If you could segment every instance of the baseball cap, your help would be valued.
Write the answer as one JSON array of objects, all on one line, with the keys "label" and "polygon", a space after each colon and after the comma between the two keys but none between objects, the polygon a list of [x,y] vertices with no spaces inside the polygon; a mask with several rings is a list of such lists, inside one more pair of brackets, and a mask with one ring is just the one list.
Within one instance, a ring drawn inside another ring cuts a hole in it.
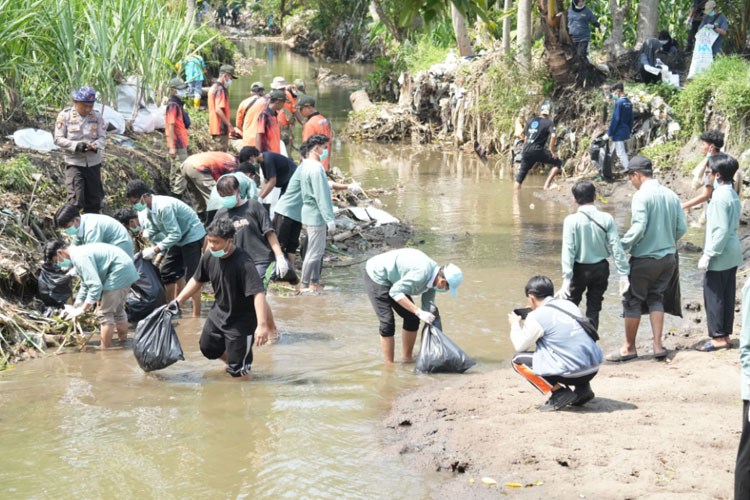
[{"label": "baseball cap", "polygon": [[226,65],[226,64],[221,66],[219,70],[219,74],[227,73],[228,74],[234,79],[238,77],[235,73],[235,68],[231,65]]},{"label": "baseball cap", "polygon": [[186,89],[187,88],[187,84],[180,78],[174,78],[169,81],[168,87],[170,88],[174,88],[180,90]]},{"label": "baseball cap", "polygon": [[268,94],[271,102],[276,101],[284,101],[288,103],[290,102],[288,98],[286,97],[286,93],[282,90],[273,90]]},{"label": "baseball cap", "polygon": [[638,171],[650,173],[652,172],[652,163],[650,159],[644,156],[638,155],[629,160],[628,168],[624,170],[624,174],[630,174]]},{"label": "baseball cap", "polygon": [[710,0],[705,3],[704,9],[704,13],[708,14],[709,13],[714,10],[716,6],[716,2],[712,0]]},{"label": "baseball cap", "polygon": [[299,79],[295,79],[293,83],[295,87],[299,88],[297,89],[305,88],[306,86],[304,81],[305,80],[297,78]]},{"label": "baseball cap", "polygon": [[251,86],[251,91],[254,92],[261,90],[265,90],[263,83],[259,81],[255,81],[257,82],[253,82]]},{"label": "baseball cap", "polygon": [[310,106],[314,107],[315,105],[315,99],[310,96],[303,96],[297,100],[295,107],[295,109],[299,110],[306,106]]},{"label": "baseball cap", "polygon": [[549,115],[550,113],[550,107],[549,103],[544,103],[540,108],[540,114],[545,115]]},{"label": "baseball cap", "polygon": [[457,266],[451,263],[450,263],[443,267],[443,274],[445,278],[449,285],[450,293],[453,298],[457,297],[457,289],[460,285],[462,283],[463,277],[461,269]]},{"label": "baseball cap", "polygon": [[288,85],[287,84],[284,77],[278,76],[273,79],[273,80],[271,84],[271,88],[275,90],[284,88]]}]

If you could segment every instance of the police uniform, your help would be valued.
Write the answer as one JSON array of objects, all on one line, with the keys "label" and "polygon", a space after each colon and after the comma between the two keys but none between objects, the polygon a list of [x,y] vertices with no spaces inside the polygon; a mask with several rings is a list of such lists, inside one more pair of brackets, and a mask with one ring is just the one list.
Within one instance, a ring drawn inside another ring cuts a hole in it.
[{"label": "police uniform", "polygon": [[[99,213],[104,195],[101,179],[101,166],[102,150],[106,141],[106,123],[99,112],[94,110],[86,117],[81,117],[74,107],[69,107],[60,112],[57,118],[54,136],[54,143],[65,151],[65,180],[67,196],[67,202],[74,204],[87,213]],[[97,147],[96,151],[77,152],[76,147],[82,143],[88,143]]]}]

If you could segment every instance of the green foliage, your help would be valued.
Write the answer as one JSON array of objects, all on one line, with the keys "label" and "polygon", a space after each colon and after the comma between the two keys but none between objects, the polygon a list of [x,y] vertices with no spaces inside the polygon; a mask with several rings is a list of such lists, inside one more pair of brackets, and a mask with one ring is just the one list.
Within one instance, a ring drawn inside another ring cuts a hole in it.
[{"label": "green foliage", "polygon": [[666,143],[649,145],[641,150],[639,154],[647,157],[651,159],[653,164],[656,169],[664,168],[673,166],[679,155],[679,151],[683,145],[681,141],[673,140]]},{"label": "green foliage", "polygon": [[714,61],[711,67],[688,82],[685,88],[679,95],[675,104],[675,110],[684,130],[688,132],[699,132],[703,130],[706,105],[711,101],[712,107],[722,113],[736,127],[740,129],[747,124],[750,117],[750,63],[740,57],[721,57]]},{"label": "green foliage", "polygon": [[447,46],[436,46],[431,38],[423,37],[414,44],[406,43],[399,49],[399,53],[397,57],[403,60],[406,66],[406,70],[412,74],[425,70],[435,64],[444,61],[450,49],[448,47],[453,46],[453,41]]},{"label": "green foliage", "polygon": [[0,183],[2,187],[8,190],[19,191],[31,191],[34,184],[34,180],[32,176],[36,172],[27,155],[18,155],[10,160],[0,163]]},{"label": "green foliage", "polygon": [[398,89],[397,80],[400,72],[406,70],[406,65],[402,58],[397,55],[391,58],[385,57],[380,57],[376,59],[374,64],[375,68],[366,78],[367,85],[366,89],[371,99],[378,101],[383,101],[396,102],[398,99]]}]

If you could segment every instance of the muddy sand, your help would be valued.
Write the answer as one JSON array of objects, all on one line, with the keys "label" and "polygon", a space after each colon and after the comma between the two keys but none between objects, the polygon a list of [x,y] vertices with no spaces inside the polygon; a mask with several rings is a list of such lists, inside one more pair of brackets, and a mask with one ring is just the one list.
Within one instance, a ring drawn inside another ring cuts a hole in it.
[{"label": "muddy sand", "polygon": [[[712,353],[699,353],[690,348],[705,337],[701,334],[688,337],[667,336],[664,344],[672,351],[667,362],[656,362],[651,355],[642,354],[638,359],[621,364],[604,363],[591,385],[597,396],[582,408],[570,407],[559,412],[543,413],[536,409],[546,398],[511,368],[480,374],[442,376],[397,398],[385,423],[385,439],[389,453],[402,454],[408,464],[422,471],[438,471],[453,478],[431,496],[436,499],[474,499],[505,498],[544,499],[592,498],[597,499],[730,499],[733,494],[733,470],[741,429],[740,368],[736,338],[734,349]],[[649,352],[647,335],[642,331],[639,338],[641,354]],[[481,478],[492,478],[497,485],[484,484]],[[504,485],[516,482],[521,488]]]}]

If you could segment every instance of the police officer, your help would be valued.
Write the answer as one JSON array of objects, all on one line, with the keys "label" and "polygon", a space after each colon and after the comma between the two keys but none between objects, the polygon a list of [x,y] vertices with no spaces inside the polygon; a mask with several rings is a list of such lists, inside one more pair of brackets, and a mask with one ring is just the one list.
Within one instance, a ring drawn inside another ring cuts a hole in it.
[{"label": "police officer", "polygon": [[104,195],[101,179],[101,166],[102,150],[106,141],[106,131],[107,125],[99,111],[93,110],[96,94],[92,87],[83,87],[72,93],[73,106],[65,109],[58,115],[54,136],[54,143],[65,151],[65,180],[67,196],[66,201],[75,205],[86,213],[99,213]]}]

